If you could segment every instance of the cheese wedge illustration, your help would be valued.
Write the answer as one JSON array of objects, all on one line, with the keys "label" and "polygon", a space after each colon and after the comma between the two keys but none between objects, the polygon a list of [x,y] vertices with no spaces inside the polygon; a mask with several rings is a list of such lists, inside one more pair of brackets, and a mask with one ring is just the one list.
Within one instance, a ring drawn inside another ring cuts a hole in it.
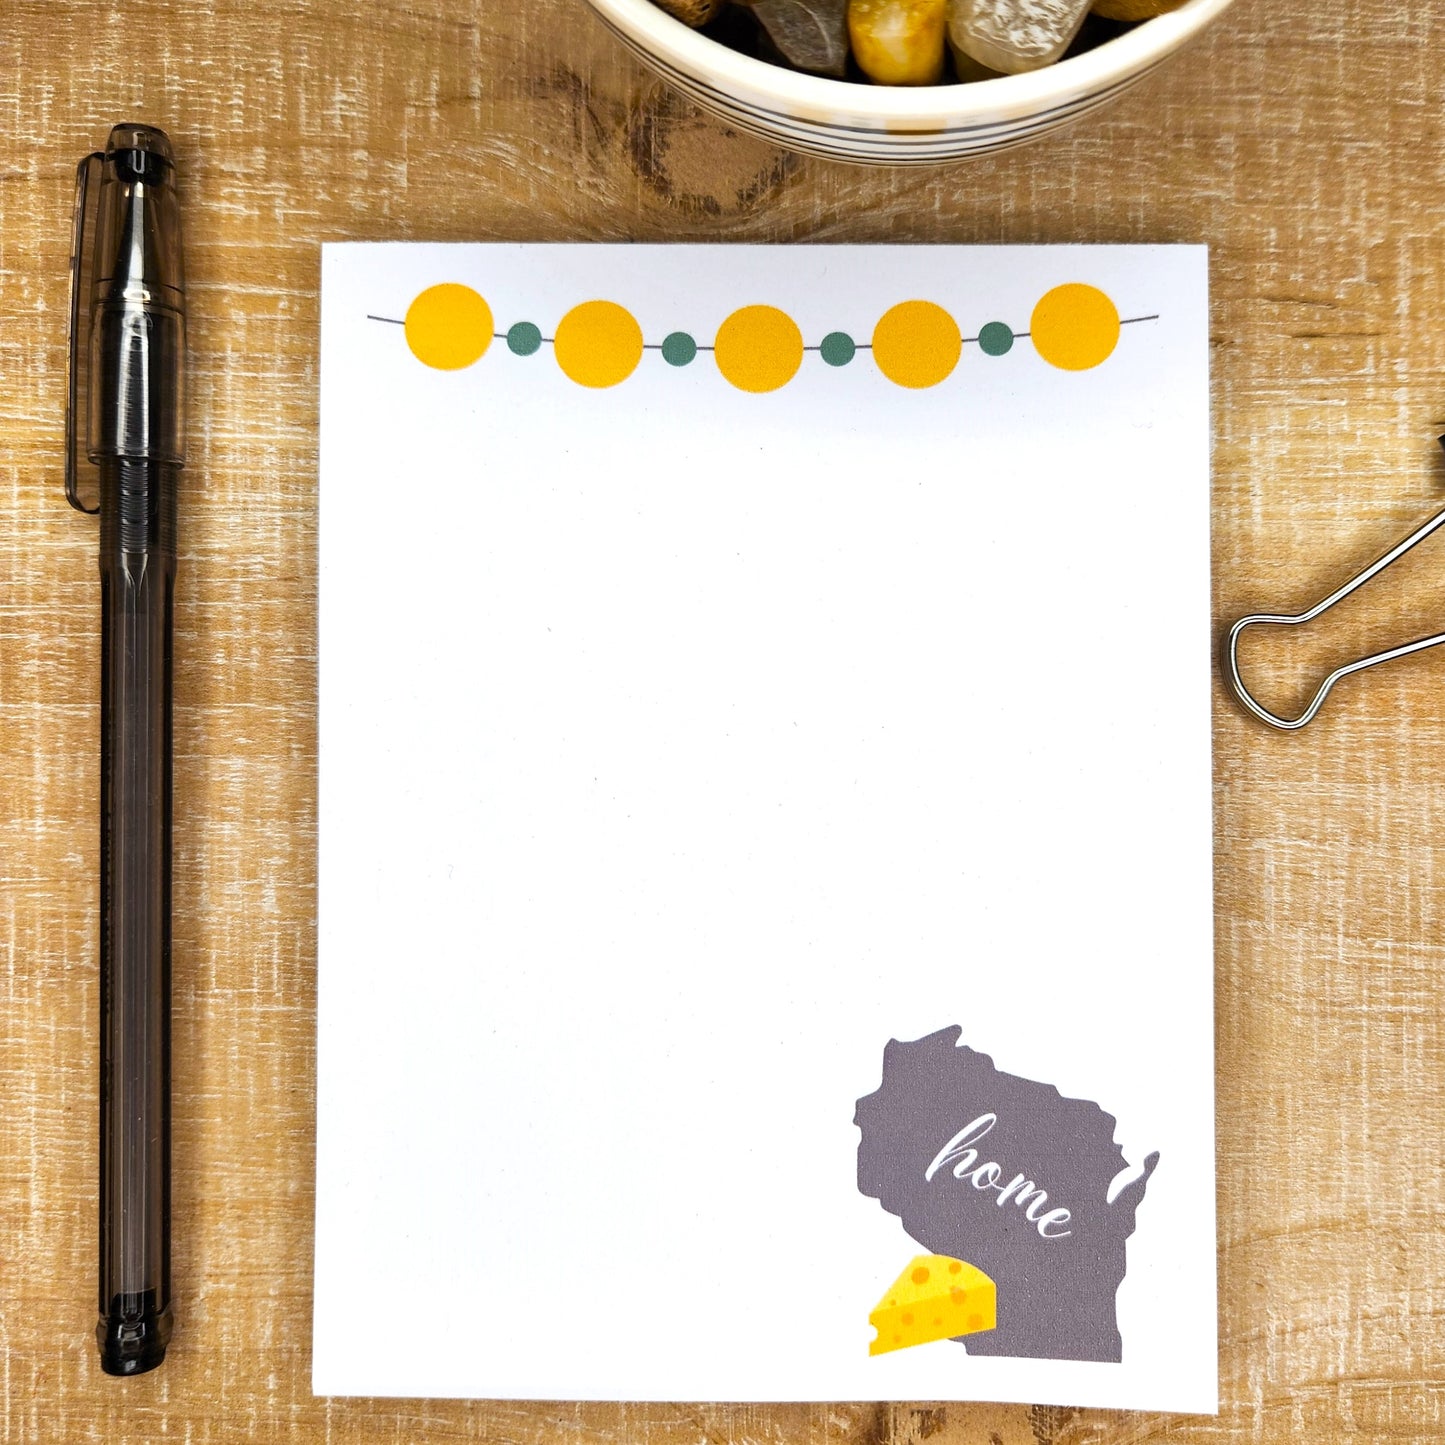
[{"label": "cheese wedge illustration", "polygon": [[869,1322],[877,1328],[879,1337],[870,1343],[870,1356],[935,1341],[993,1329],[996,1323],[996,1288],[993,1280],[971,1264],[945,1255],[927,1254],[914,1257],[869,1316]]}]

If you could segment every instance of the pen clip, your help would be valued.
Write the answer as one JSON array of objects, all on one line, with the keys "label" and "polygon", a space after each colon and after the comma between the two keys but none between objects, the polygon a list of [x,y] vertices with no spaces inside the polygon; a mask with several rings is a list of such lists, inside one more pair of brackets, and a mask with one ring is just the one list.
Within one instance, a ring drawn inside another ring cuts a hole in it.
[{"label": "pen clip", "polygon": [[99,197],[98,177],[104,158],[99,151],[86,156],[77,166],[70,269],[70,299],[68,345],[68,382],[66,416],[65,493],[71,507],[91,515],[99,511],[98,495],[92,505],[86,505],[79,492],[79,479],[82,463],[89,465],[87,446],[89,388],[89,343],[90,297],[93,281],[93,253],[87,243]]}]

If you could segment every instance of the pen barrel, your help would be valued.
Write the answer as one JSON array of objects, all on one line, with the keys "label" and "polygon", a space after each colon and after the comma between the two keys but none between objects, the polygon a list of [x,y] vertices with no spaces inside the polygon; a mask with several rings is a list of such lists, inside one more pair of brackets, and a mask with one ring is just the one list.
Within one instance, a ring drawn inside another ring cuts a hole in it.
[{"label": "pen barrel", "polygon": [[175,505],[178,466],[153,461],[110,457],[100,461],[102,627],[101,791],[99,1339],[103,1369],[110,1374],[140,1374],[162,1362],[171,1327],[169,1236],[170,1192],[170,1014],[172,609],[176,562]]},{"label": "pen barrel", "polygon": [[136,302],[121,290],[96,308],[92,333],[88,452],[97,463],[107,457],[143,458],[155,462],[181,464],[184,460],[184,379],[185,321],[179,309],[151,300]]}]

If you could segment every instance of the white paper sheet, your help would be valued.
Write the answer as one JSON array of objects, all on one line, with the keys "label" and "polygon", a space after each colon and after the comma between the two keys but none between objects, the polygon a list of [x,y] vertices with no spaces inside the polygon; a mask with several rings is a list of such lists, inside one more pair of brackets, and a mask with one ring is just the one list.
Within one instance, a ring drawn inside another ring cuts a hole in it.
[{"label": "white paper sheet", "polygon": [[[1216,1408],[1209,681],[1207,269],[1204,249],[412,245],[325,247],[322,340],[319,1080],[314,1388],[324,1394],[625,1399],[974,1399],[1206,1411]],[[870,1354],[870,1315],[923,1255],[996,1262],[994,1328]],[[1158,1153],[1146,1186],[1103,1194],[1098,1149],[1112,1134],[1134,1176]],[[1067,1357],[986,1353],[993,1339]],[[1138,1211],[1124,1246],[1118,1200]]]}]

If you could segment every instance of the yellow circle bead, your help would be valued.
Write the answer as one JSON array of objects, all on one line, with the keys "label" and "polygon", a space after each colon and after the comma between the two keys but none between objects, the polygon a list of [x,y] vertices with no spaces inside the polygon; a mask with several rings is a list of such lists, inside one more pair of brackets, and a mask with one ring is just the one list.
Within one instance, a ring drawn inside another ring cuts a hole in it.
[{"label": "yellow circle bead", "polygon": [[642,331],[637,321],[625,308],[612,302],[595,300],[580,304],[569,311],[558,324],[554,342],[556,360],[564,373],[577,384],[593,388],[607,388],[624,381],[635,370],[641,359],[644,347]]},{"label": "yellow circle bead", "polygon": [[802,335],[795,322],[782,311],[767,305],[751,305],[734,312],[724,321],[715,338],[715,361],[724,378],[740,390],[756,393],[771,392],[785,385],[798,372],[804,351]]},{"label": "yellow circle bead", "polygon": [[1120,336],[1120,319],[1113,301],[1098,288],[1078,283],[1070,283],[1053,288],[1035,306],[1030,323],[1030,336],[1039,355],[1050,364],[1061,369],[1079,371],[1097,366],[1111,355]]},{"label": "yellow circle bead", "polygon": [[900,386],[917,389],[933,386],[948,378],[961,356],[962,338],[958,325],[946,310],[932,302],[913,300],[894,305],[877,323],[872,340],[874,360],[885,376]]},{"label": "yellow circle bead", "polygon": [[426,289],[413,300],[405,316],[404,330],[408,346],[419,361],[435,369],[456,370],[470,366],[486,352],[493,338],[494,330],[492,313],[486,301],[470,287],[457,283],[442,283]]}]

